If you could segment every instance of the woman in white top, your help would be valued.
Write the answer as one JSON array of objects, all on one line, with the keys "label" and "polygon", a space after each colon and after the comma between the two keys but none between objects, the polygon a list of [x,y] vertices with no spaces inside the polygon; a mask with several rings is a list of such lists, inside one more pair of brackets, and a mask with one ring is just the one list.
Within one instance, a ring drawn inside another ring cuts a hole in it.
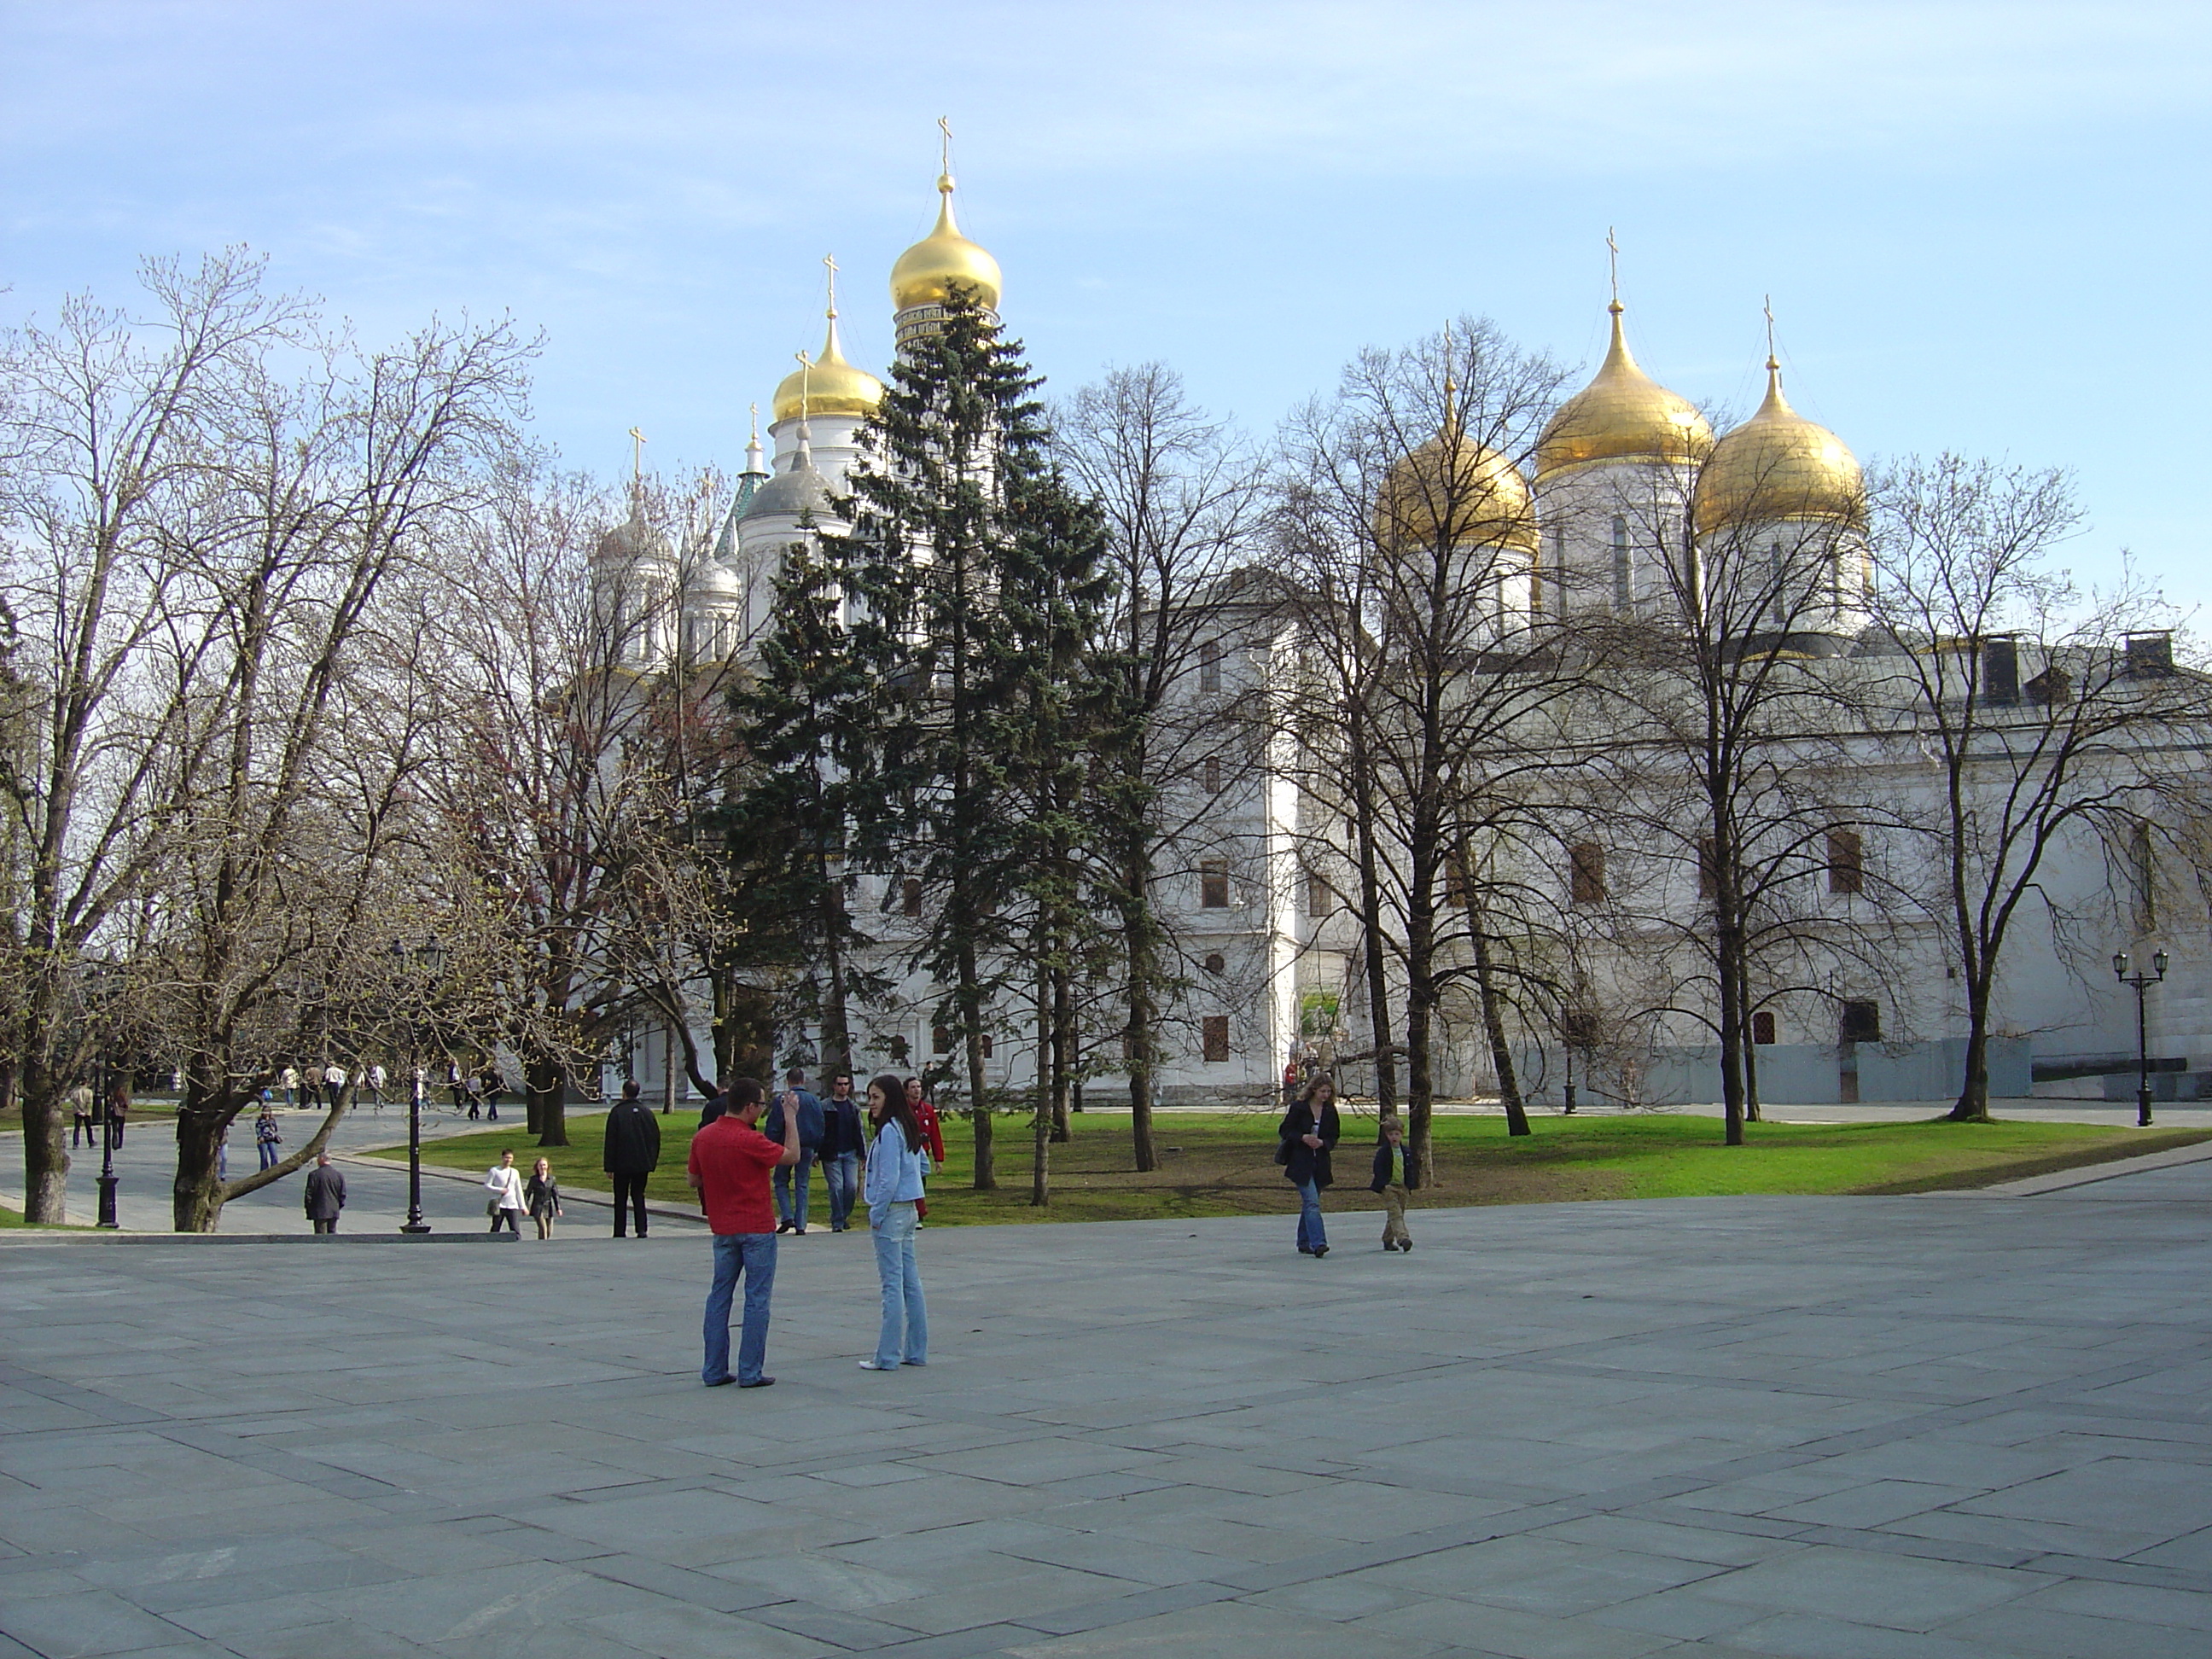
[{"label": "woman in white top", "polygon": [[881,1287],[882,1320],[875,1357],[859,1362],[863,1369],[885,1372],[927,1364],[927,1314],[916,1253],[917,1201],[924,1196],[926,1177],[931,1168],[921,1127],[900,1078],[887,1074],[872,1079],[866,1091],[867,1112],[873,1135],[866,1165],[865,1190]]},{"label": "woman in white top", "polygon": [[526,1208],[522,1175],[514,1166],[514,1153],[509,1150],[502,1152],[500,1164],[489,1170],[484,1186],[493,1195],[487,1206],[490,1219],[489,1232],[497,1233],[503,1224],[509,1232],[520,1237],[519,1219]]}]

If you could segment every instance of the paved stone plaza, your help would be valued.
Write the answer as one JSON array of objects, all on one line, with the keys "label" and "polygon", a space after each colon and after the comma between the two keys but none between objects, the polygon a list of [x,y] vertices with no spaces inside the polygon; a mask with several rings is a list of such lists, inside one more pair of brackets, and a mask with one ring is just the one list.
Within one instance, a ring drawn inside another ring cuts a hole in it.
[{"label": "paved stone plaza", "polygon": [[884,1376],[856,1369],[872,1334],[873,1274],[864,1235],[785,1241],[767,1390],[701,1389],[696,1374],[705,1243],[690,1231],[618,1245],[580,1231],[547,1246],[10,1237],[0,1262],[0,1620],[5,1653],[380,1659],[400,1654],[744,1659],[845,1653],[1338,1659],[1433,1655],[2156,1656],[2212,1653],[2211,1162],[2027,1197],[1688,1200],[1418,1212],[1415,1256],[1382,1255],[1369,1217],[1336,1218],[1326,1261],[1293,1254],[1288,1219],[929,1231],[921,1239],[933,1311],[933,1365]]}]

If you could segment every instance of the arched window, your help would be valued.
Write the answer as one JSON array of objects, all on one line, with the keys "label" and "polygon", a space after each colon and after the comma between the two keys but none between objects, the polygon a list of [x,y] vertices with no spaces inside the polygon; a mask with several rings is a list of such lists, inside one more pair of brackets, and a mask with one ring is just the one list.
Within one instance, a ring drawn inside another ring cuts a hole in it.
[{"label": "arched window", "polygon": [[1632,564],[1627,520],[1625,516],[1615,515],[1612,521],[1613,607],[1617,613],[1626,614],[1632,609],[1633,599]]}]

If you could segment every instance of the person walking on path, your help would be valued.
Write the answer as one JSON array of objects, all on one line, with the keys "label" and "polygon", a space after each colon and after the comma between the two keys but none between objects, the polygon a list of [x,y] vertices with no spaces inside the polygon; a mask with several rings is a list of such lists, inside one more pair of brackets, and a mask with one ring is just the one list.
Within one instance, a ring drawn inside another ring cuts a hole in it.
[{"label": "person walking on path", "polygon": [[[771,1201],[771,1171],[796,1165],[801,1155],[797,1111],[785,1113],[781,1145],[758,1132],[765,1100],[760,1083],[739,1077],[726,1088],[727,1112],[693,1135],[686,1178],[699,1195],[714,1237],[714,1277],[704,1310],[702,1382],[707,1386],[766,1387],[775,1380],[763,1371],[779,1240]],[[741,1276],[745,1285],[737,1373],[729,1368],[729,1323],[734,1291]]]},{"label": "person walking on path", "polygon": [[323,1079],[328,1098],[328,1105],[334,1109],[339,1104],[349,1080],[349,1074],[345,1068],[333,1062],[325,1067]]},{"label": "person walking on path", "polygon": [[830,1205],[832,1233],[847,1231],[858,1194],[868,1135],[852,1094],[853,1080],[849,1074],[841,1073],[832,1079],[830,1098],[823,1103],[823,1129],[820,1157]]},{"label": "person walking on path", "polygon": [[495,1061],[489,1069],[484,1080],[484,1094],[487,1109],[486,1121],[498,1121],[497,1107],[501,1096],[507,1091],[504,1076]]},{"label": "person walking on path", "polygon": [[307,1175],[305,1191],[305,1212],[315,1234],[334,1234],[337,1231],[339,1214],[346,1202],[346,1184],[342,1172],[331,1166],[327,1152],[317,1154],[316,1167]]},{"label": "person walking on path", "polygon": [[118,1078],[111,1087],[106,1104],[106,1118],[111,1145],[118,1150],[122,1147],[131,1102],[128,1078]]},{"label": "person walking on path", "polygon": [[[945,1146],[938,1110],[927,1097],[920,1078],[908,1078],[905,1083],[906,1098],[922,1131],[926,1148],[933,1162],[933,1169],[942,1169],[945,1162]],[[927,1200],[917,1202],[916,1214],[918,1221],[926,1220],[928,1212]]]},{"label": "person walking on path", "polygon": [[538,1240],[541,1242],[552,1237],[554,1224],[562,1216],[559,1191],[549,1159],[542,1156],[536,1160],[532,1174],[525,1184],[525,1195],[529,1212],[536,1225]]},{"label": "person walking on path", "polygon": [[900,1078],[888,1073],[872,1079],[867,1089],[867,1110],[875,1136],[866,1165],[866,1196],[882,1300],[882,1316],[875,1356],[860,1362],[861,1368],[881,1372],[927,1363],[927,1310],[916,1253],[917,1206],[924,1194],[930,1162],[922,1130]]},{"label": "person walking on path", "polygon": [[1297,1231],[1298,1250],[1317,1257],[1325,1256],[1328,1250],[1319,1194],[1334,1182],[1329,1153],[1340,1137],[1340,1121],[1334,1104],[1333,1079],[1326,1071],[1316,1073],[1286,1111],[1279,1126],[1279,1146],[1275,1158],[1300,1194],[1301,1212]]},{"label": "person walking on path", "polygon": [[280,1074],[279,1084],[283,1094],[284,1105],[289,1109],[298,1104],[298,1091],[301,1083],[301,1075],[296,1067],[288,1065]]},{"label": "person walking on path", "polygon": [[770,1139],[781,1139],[786,1115],[796,1114],[801,1155],[793,1165],[779,1167],[775,1170],[774,1187],[778,1220],[777,1232],[806,1233],[811,1168],[820,1151],[823,1132],[823,1111],[818,1097],[805,1089],[804,1071],[795,1067],[787,1073],[786,1087],[767,1115],[762,1131]]},{"label": "person walking on path", "polygon": [[379,1062],[370,1065],[366,1073],[366,1080],[375,1111],[380,1115],[384,1103],[383,1096],[388,1075],[385,1066]]},{"label": "person walking on path", "polygon": [[1386,1218],[1382,1243],[1384,1251],[1411,1253],[1413,1247],[1406,1219],[1407,1195],[1419,1186],[1418,1169],[1404,1141],[1403,1130],[1399,1120],[1393,1115],[1382,1122],[1370,1189],[1385,1197]]},{"label": "person walking on path", "polygon": [[70,1091],[69,1098],[72,1107],[73,1119],[71,1146],[73,1149],[81,1143],[88,1148],[97,1145],[94,1109],[94,1094],[90,1084],[81,1083]]},{"label": "person walking on path", "polygon": [[493,1194],[486,1207],[491,1224],[489,1231],[497,1233],[503,1224],[509,1232],[520,1237],[519,1218],[527,1207],[520,1171],[514,1167],[514,1154],[511,1149],[502,1151],[500,1164],[489,1170],[483,1187]]},{"label": "person walking on path", "polygon": [[275,1166],[281,1159],[282,1133],[270,1101],[264,1097],[255,1126],[255,1140],[259,1157],[259,1169],[264,1170]]},{"label": "person walking on path", "polygon": [[299,1073],[298,1093],[300,1103],[303,1108],[316,1108],[321,1106],[320,1069],[311,1063]]},{"label": "person walking on path", "polygon": [[633,1079],[623,1082],[620,1100],[610,1109],[603,1129],[603,1170],[612,1177],[614,1198],[614,1237],[624,1237],[627,1221],[634,1215],[635,1236],[641,1239],[647,1236],[646,1189],[648,1178],[657,1166],[660,1151],[660,1132],[656,1115],[641,1103],[640,1085]]}]

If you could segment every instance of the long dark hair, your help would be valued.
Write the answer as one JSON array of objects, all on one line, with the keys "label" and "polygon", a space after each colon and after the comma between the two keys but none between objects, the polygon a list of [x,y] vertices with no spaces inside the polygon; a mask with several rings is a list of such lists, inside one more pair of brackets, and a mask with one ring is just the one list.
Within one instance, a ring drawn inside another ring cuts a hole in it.
[{"label": "long dark hair", "polygon": [[880,1091],[885,1102],[885,1117],[899,1124],[909,1152],[920,1152],[925,1139],[919,1120],[907,1099],[904,1082],[895,1074],[884,1073],[870,1079],[868,1091]]}]

